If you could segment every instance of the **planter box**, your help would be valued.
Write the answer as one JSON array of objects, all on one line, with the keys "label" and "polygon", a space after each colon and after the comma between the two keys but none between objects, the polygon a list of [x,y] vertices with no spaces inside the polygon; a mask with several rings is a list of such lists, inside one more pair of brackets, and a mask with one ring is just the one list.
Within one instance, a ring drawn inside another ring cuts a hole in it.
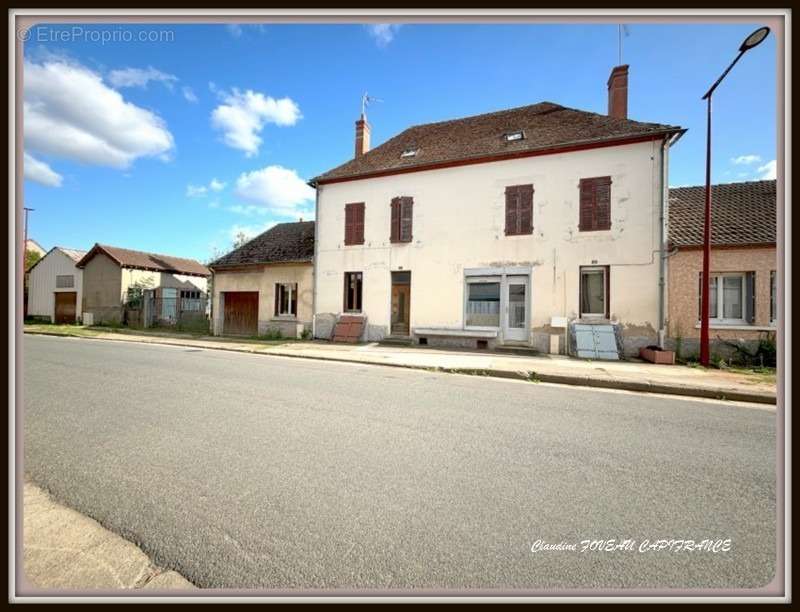
[{"label": "planter box", "polygon": [[640,358],[652,363],[657,364],[674,365],[675,361],[675,352],[667,350],[659,350],[645,347],[641,347],[639,352]]}]

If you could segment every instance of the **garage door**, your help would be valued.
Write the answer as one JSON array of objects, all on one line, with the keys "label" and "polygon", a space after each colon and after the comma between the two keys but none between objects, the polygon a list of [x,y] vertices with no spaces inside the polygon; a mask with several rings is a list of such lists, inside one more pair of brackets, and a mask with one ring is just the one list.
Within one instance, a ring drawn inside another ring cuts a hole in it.
[{"label": "garage door", "polygon": [[76,319],[76,308],[77,292],[55,292],[55,323],[59,324],[64,323],[74,323]]},{"label": "garage door", "polygon": [[258,323],[258,310],[259,292],[224,292],[224,313],[223,334],[228,335],[240,335],[253,336],[257,335]]}]

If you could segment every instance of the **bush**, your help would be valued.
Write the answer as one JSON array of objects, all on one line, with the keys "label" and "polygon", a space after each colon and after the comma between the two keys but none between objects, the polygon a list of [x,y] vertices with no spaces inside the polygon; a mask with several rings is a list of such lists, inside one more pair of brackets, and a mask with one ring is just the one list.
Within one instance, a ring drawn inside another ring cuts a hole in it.
[{"label": "bush", "polygon": [[259,336],[259,339],[268,340],[278,340],[283,339],[283,333],[278,329],[268,329],[263,335]]}]

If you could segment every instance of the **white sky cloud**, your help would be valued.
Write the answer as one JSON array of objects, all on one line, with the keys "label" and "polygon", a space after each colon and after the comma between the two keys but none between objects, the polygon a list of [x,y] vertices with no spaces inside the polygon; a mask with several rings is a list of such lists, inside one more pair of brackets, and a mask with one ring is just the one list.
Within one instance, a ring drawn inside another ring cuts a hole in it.
[{"label": "white sky cloud", "polygon": [[146,88],[150,81],[161,82],[172,90],[174,83],[178,81],[178,77],[163,72],[151,66],[145,69],[137,68],[129,68],[112,70],[108,76],[109,82],[115,87],[121,88],[128,87],[139,87]]},{"label": "white sky cloud", "polygon": [[224,132],[224,142],[230,147],[242,150],[249,157],[257,154],[262,141],[260,134],[266,124],[271,123],[281,126],[290,126],[295,124],[302,116],[298,105],[288,97],[278,99],[250,90],[242,92],[235,88],[231,93],[222,93],[223,102],[212,113],[212,126]]},{"label": "white sky cloud", "polygon": [[52,169],[48,164],[35,158],[26,152],[24,155],[24,177],[40,184],[50,187],[60,187],[62,184],[63,177]]},{"label": "white sky cloud", "polygon": [[26,61],[24,71],[24,120],[26,149],[89,164],[127,169],[138,157],[166,157],[174,145],[173,137],[163,120],[156,114],[126,101],[121,94],[106,85],[100,75],[79,64],[60,59],[51,59],[39,64]]},{"label": "white sky cloud", "polygon": [[776,160],[772,160],[758,168],[759,175],[759,179],[764,180],[769,180],[776,179],[777,173],[777,169]]},{"label": "white sky cloud", "polygon": [[400,24],[373,24],[366,26],[368,31],[379,47],[384,47],[392,42],[401,26]]},{"label": "white sky cloud", "polygon": [[186,196],[191,198],[204,197],[211,192],[220,192],[226,187],[227,183],[220,181],[214,177],[208,185],[195,185],[191,184],[187,185]]},{"label": "white sky cloud", "polygon": [[749,165],[761,161],[761,157],[757,155],[743,155],[733,158],[731,158],[731,162],[736,165]]},{"label": "white sky cloud", "polygon": [[217,192],[222,191],[225,187],[227,183],[222,182],[215,178],[213,178],[209,184],[209,189]]},{"label": "white sky cloud", "polygon": [[314,190],[292,170],[276,165],[271,165],[259,170],[241,174],[236,183],[236,195],[250,203],[265,208],[275,214],[283,216],[294,216],[300,213],[311,214],[310,205],[315,196]]},{"label": "white sky cloud", "polygon": [[191,103],[198,103],[198,98],[191,87],[185,86],[182,89],[182,93],[185,99]]}]

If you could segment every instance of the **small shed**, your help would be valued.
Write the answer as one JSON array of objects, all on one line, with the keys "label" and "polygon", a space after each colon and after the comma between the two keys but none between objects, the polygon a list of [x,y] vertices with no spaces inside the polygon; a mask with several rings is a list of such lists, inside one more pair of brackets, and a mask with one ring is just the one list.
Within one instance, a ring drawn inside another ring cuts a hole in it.
[{"label": "small shed", "polygon": [[49,251],[30,268],[28,284],[28,316],[46,320],[55,323],[74,323],[80,320],[80,305],[82,301],[82,270],[76,267],[77,262],[85,255],[85,251],[56,246]]}]

